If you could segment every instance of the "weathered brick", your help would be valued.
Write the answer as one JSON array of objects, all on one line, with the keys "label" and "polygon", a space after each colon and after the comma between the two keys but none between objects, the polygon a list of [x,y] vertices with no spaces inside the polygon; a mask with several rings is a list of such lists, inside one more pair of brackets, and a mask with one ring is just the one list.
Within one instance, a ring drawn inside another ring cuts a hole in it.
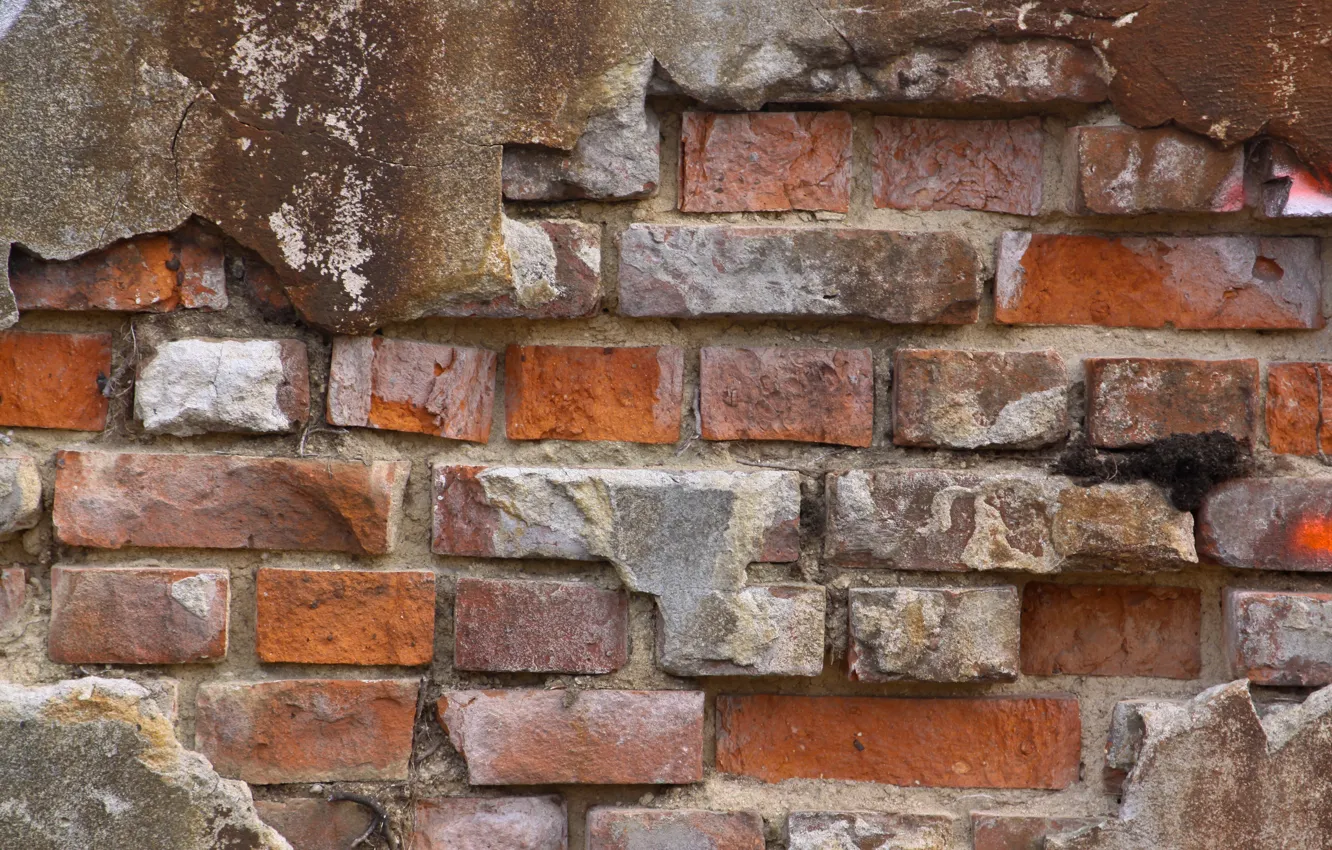
[{"label": "weathered brick", "polygon": [[870,446],[873,436],[874,388],[872,352],[868,349],[704,348],[700,356],[700,404],[702,437],[708,440],[785,440]]},{"label": "weathered brick", "polygon": [[1266,424],[1270,448],[1274,453],[1313,456],[1332,453],[1332,363],[1272,363],[1267,369]]},{"label": "weathered brick", "polygon": [[896,353],[893,380],[893,441],[898,445],[965,449],[988,448],[1035,448],[1063,440],[1068,434],[1068,382],[1064,362],[1055,351],[1019,352],[899,349]]},{"label": "weathered brick", "polygon": [[1080,721],[1077,698],[1068,696],[971,698],[925,698],[823,697],[759,695],[717,697],[717,769],[723,773],[752,776],[769,783],[794,778],[857,780],[904,786],[1060,789],[1078,780],[1080,757]]},{"label": "weathered brick", "polygon": [[613,672],[623,666],[628,660],[628,599],[625,593],[573,582],[496,580],[463,577],[458,579],[454,607],[454,665],[456,669],[496,672],[552,672],[593,674]]},{"label": "weathered brick", "polygon": [[957,120],[880,116],[875,119],[873,194],[875,207],[910,210],[948,210],[967,209],[1028,215],[1039,214],[1042,200],[1043,134],[1039,117],[1005,121],[983,120]]},{"label": "weathered brick", "polygon": [[1244,207],[1244,152],[1242,144],[1225,150],[1206,137],[1171,127],[1144,130],[1124,125],[1102,125],[1069,128],[1065,161],[1073,194],[1073,212],[1116,215],[1175,212],[1236,212]]},{"label": "weathered brick", "polygon": [[36,463],[31,457],[0,457],[0,540],[7,540],[26,530],[35,527],[42,514],[42,486]]},{"label": "weathered brick", "polygon": [[257,571],[256,650],[260,661],[322,664],[394,665],[409,666],[429,664],[433,658],[435,607],[435,578],[429,570],[310,570],[263,568]]},{"label": "weathered brick", "polygon": [[1118,357],[1085,359],[1088,437],[1092,445],[1108,448],[1144,446],[1174,435],[1222,432],[1251,447],[1256,434],[1259,403],[1258,360],[1196,360],[1177,358]]},{"label": "weathered brick", "polygon": [[569,440],[612,440],[646,443],[673,443],[679,439],[682,401],[683,350],[674,346],[630,348],[510,345],[505,352],[506,434],[512,440],[560,439]]},{"label": "weathered brick", "polygon": [[123,546],[286,549],[382,554],[392,549],[410,465],[406,462],[377,461],[367,464],[326,460],[203,455],[132,454],[66,451],[58,452],[53,519],[57,539],[68,545],[119,549]]},{"label": "weathered brick", "polygon": [[1085,325],[1120,327],[1202,329],[1314,329],[1323,328],[1321,264],[1318,241],[1303,237],[1212,236],[1195,237],[1111,237],[1008,232],[1001,238],[996,276],[996,322],[1008,324]]},{"label": "weathered brick", "polygon": [[1018,672],[1020,604],[1016,587],[934,588],[897,588],[853,588],[848,592],[849,622],[848,665],[852,679],[873,682],[910,680],[948,682],[1004,681],[1016,679]]},{"label": "weathered brick", "polygon": [[1227,589],[1223,601],[1223,614],[1226,655],[1234,675],[1245,677],[1256,684],[1275,686],[1319,686],[1332,684],[1332,594],[1255,591]]},{"label": "weathered brick", "polygon": [[792,812],[787,819],[787,850],[840,850],[847,847],[856,850],[950,850],[955,817],[942,814],[894,814],[865,811],[845,812]]},{"label": "weathered brick", "polygon": [[329,802],[323,799],[298,798],[281,801],[255,800],[255,808],[261,819],[279,831],[295,850],[344,850],[363,834],[370,825],[372,816],[368,809],[352,801]]},{"label": "weathered brick", "polygon": [[262,682],[207,682],[199,687],[195,745],[222,775],[255,784],[339,781],[406,781],[418,692],[417,680],[334,680],[306,679]]},{"label": "weathered brick", "polygon": [[1236,479],[1217,486],[1205,498],[1199,514],[1198,548],[1200,553],[1227,567],[1316,572],[1332,571],[1332,478]]},{"label": "weathered brick", "polygon": [[1083,585],[1060,585],[1032,582],[1023,589],[1021,640],[1022,673],[1030,675],[1150,676],[1183,679],[1198,678],[1201,668],[1201,594],[1195,589],[1176,587]]},{"label": "weathered brick", "polygon": [[441,345],[380,337],[339,337],[334,338],[326,413],[331,424],[411,432],[482,443],[488,442],[491,427],[498,356],[490,350]]},{"label": "weathered brick", "polygon": [[969,324],[977,321],[982,282],[979,259],[968,243],[956,233],[913,233],[851,229],[651,225],[633,224],[621,236],[619,308],[625,316],[695,317],[714,316],[869,319],[901,324]]},{"label": "weathered brick", "polygon": [[1045,846],[1044,838],[1048,835],[1079,829],[1098,823],[1098,818],[1025,816],[983,812],[973,812],[971,815],[973,850],[1042,850]]},{"label": "weathered brick", "polygon": [[668,784],[697,782],[702,780],[703,693],[690,691],[532,690],[446,692],[438,703],[439,720],[466,761],[471,785],[543,784]]},{"label": "weathered brick", "polygon": [[0,426],[100,431],[105,427],[109,401],[102,390],[111,376],[112,336],[105,333],[74,334],[9,331],[0,333]]},{"label": "weathered brick", "polygon": [[417,800],[414,809],[414,828],[411,850],[542,850],[567,850],[567,817],[565,803],[557,796],[536,797],[464,798],[431,798]]},{"label": "weathered brick", "polygon": [[694,848],[701,850],[762,850],[765,846],[762,818],[755,812],[722,812],[692,809],[656,809],[598,806],[588,809],[586,850],[646,850],[652,848]]},{"label": "weathered brick", "polygon": [[679,209],[688,212],[711,212],[821,210],[846,213],[850,198],[852,123],[848,112],[685,113],[682,119],[679,196]]},{"label": "weathered brick", "polygon": [[154,353],[139,364],[135,388],[135,412],[147,432],[188,436],[211,432],[280,433],[294,430],[308,419],[310,400],[306,344],[297,340],[195,339],[161,342]]},{"label": "weathered brick", "polygon": [[220,239],[196,229],[188,228],[173,234],[140,236],[69,261],[47,261],[15,252],[10,259],[10,282],[20,310],[100,310],[136,312],[167,312],[182,308],[217,310],[227,307],[223,253]]},{"label": "weathered brick", "polygon": [[0,570],[0,630],[4,629],[22,613],[26,599],[26,592],[27,572],[24,568],[16,567],[7,567]]},{"label": "weathered brick", "polygon": [[230,593],[228,573],[223,569],[184,569],[164,567],[78,567],[54,566],[51,572],[51,619],[48,649],[50,659],[59,663],[174,664],[220,660],[226,656]]},{"label": "weathered brick", "polygon": [[825,650],[826,590],[817,585],[750,586],[737,591],[690,591],[679,588],[658,598],[659,626],[657,637],[657,663],[663,670],[678,676],[745,676],[762,675],[817,676],[822,672]]},{"label": "weathered brick", "polygon": [[1249,203],[1257,209],[1258,215],[1269,218],[1307,218],[1332,217],[1332,186],[1326,178],[1307,167],[1287,144],[1265,138],[1255,144],[1251,154],[1252,176],[1248,189]]},{"label": "weathered brick", "polygon": [[1060,491],[1052,526],[1052,541],[1057,552],[1086,561],[1104,560],[1157,568],[1176,568],[1198,561],[1195,545],[1194,520],[1192,513],[1174,507],[1161,489],[1148,482],[1137,482],[1132,484],[1105,484],[1088,487],[1066,487]]}]

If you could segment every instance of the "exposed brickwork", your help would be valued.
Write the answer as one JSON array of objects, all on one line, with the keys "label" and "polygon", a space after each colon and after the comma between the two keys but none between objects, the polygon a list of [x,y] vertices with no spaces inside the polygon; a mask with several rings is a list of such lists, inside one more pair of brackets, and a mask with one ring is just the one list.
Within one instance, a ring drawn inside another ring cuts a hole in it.
[{"label": "exposed brickwork", "polygon": [[102,391],[112,375],[112,339],[110,334],[94,333],[69,334],[9,331],[0,333],[0,426],[100,431],[105,427],[109,401]]},{"label": "exposed brickwork", "polygon": [[291,844],[294,850],[341,850],[360,837],[372,823],[372,814],[363,807],[351,801],[329,802],[323,799],[298,798],[284,801],[256,801],[255,806],[261,818],[280,832]]},{"label": "exposed brickwork", "polygon": [[1265,414],[1269,446],[1274,453],[1309,456],[1324,455],[1332,451],[1332,363],[1273,363],[1268,366]]},{"label": "exposed brickwork", "polygon": [[971,816],[973,850],[1044,850],[1046,836],[1072,831],[1093,825],[1098,821],[1093,818],[1024,816],[981,812],[973,812]]},{"label": "exposed brickwork", "polygon": [[1332,496],[1332,478],[1297,478],[1267,479],[1257,478],[1228,482],[1213,489],[1205,499],[1199,515],[1198,549],[1200,553],[1228,567],[1317,572],[1332,571],[1332,521],[1327,507]]},{"label": "exposed brickwork", "polygon": [[414,810],[412,850],[486,850],[491,847],[509,850],[567,850],[566,808],[560,797],[539,797],[461,798],[434,798],[417,800]]},{"label": "exposed brickwork", "polygon": [[711,850],[762,850],[765,846],[762,817],[752,812],[720,812],[686,809],[669,810],[607,807],[594,807],[588,811],[586,850],[634,850],[647,847],[696,847]]},{"label": "exposed brickwork", "polygon": [[787,819],[787,850],[821,850],[828,847],[853,847],[859,850],[946,850],[951,846],[955,819],[948,815],[891,814],[868,811],[850,812],[792,812]]},{"label": "exposed brickwork", "polygon": [[1275,686],[1320,686],[1332,683],[1332,594],[1252,591],[1231,588],[1223,596],[1223,612],[1226,655],[1233,673],[1257,684]]},{"label": "exposed brickwork", "polygon": [[1130,215],[1158,212],[1236,212],[1244,207],[1244,148],[1237,145],[1226,151],[1208,139],[1175,128],[1141,129],[1120,125],[1071,127],[1067,139],[1066,166],[1071,177],[1074,212],[1116,215]]},{"label": "exposed brickwork", "polygon": [[1087,430],[1091,444],[1111,448],[1142,446],[1174,435],[1221,432],[1251,446],[1255,441],[1259,405],[1258,360],[1201,360],[1134,358],[1093,358],[1086,360]]}]

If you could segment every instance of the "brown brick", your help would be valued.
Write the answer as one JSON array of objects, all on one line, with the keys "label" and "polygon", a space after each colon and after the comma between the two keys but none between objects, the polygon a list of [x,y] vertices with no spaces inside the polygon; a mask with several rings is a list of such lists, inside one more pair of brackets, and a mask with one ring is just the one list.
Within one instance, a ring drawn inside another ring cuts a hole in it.
[{"label": "brown brick", "polygon": [[679,439],[682,398],[683,351],[675,347],[626,348],[510,345],[505,354],[506,433],[509,439],[613,440],[644,443],[673,443]]},{"label": "brown brick", "polygon": [[372,815],[367,808],[352,801],[329,802],[323,799],[305,799],[278,801],[255,800],[255,808],[262,820],[279,831],[295,850],[345,850],[370,827]]},{"label": "brown brick", "polygon": [[704,440],[784,440],[870,446],[873,436],[874,390],[872,354],[870,349],[706,348],[701,350],[700,385],[701,430]]},{"label": "brown brick", "polygon": [[455,600],[454,667],[460,670],[500,672],[554,672],[592,674],[614,672],[628,661],[628,601],[627,594],[572,582],[491,580],[462,577],[458,579]]},{"label": "brown brick", "polygon": [[1332,684],[1332,594],[1253,591],[1227,588],[1223,600],[1223,616],[1226,654],[1233,674],[1260,685],[1305,687]]},{"label": "brown brick", "polygon": [[1090,826],[1099,822],[1097,818],[1023,816],[981,812],[973,812],[971,816],[973,839],[973,850],[1044,850],[1046,836]]},{"label": "brown brick", "polygon": [[756,777],[768,783],[793,778],[857,780],[904,786],[1060,789],[1078,780],[1081,730],[1077,698],[1070,696],[970,698],[898,698],[753,695],[717,697],[717,768],[720,772]]},{"label": "brown brick", "polygon": [[773,112],[728,114],[685,112],[681,126],[680,209],[689,212],[781,211],[796,209],[847,212],[850,196],[852,122],[848,112]]},{"label": "brown brick", "polygon": [[1275,478],[1234,480],[1218,485],[1205,497],[1199,516],[1198,552],[1227,567],[1276,570],[1322,572],[1332,571],[1332,478]]},{"label": "brown brick", "polygon": [[981,120],[955,120],[882,116],[875,119],[873,186],[875,207],[912,210],[947,210],[968,209],[1036,216],[1040,211],[1042,198],[1042,152],[1044,137],[1038,117],[1007,121]]},{"label": "brown brick", "polygon": [[692,809],[656,809],[598,806],[588,809],[586,850],[645,850],[649,848],[698,848],[702,850],[764,850],[765,844],[762,818],[755,812],[722,812]]},{"label": "brown brick", "polygon": [[103,333],[75,334],[9,331],[0,333],[0,426],[7,426],[96,431],[104,430],[109,400],[101,392],[111,373],[112,335]]},{"label": "brown brick", "polygon": [[417,800],[414,811],[414,831],[411,850],[567,850],[567,814],[565,805],[558,796],[537,797],[461,798],[439,798]]},{"label": "brown brick", "polygon": [[27,572],[24,568],[14,567],[7,567],[0,570],[0,630],[4,629],[22,613],[26,597]]},{"label": "brown brick", "polygon": [[1313,456],[1332,453],[1332,363],[1274,363],[1268,366],[1266,408],[1266,424],[1270,448],[1274,453]]},{"label": "brown brick", "polygon": [[1004,324],[1083,325],[1118,327],[1204,329],[1322,329],[1322,267],[1317,240],[1301,237],[1217,236],[1186,237],[1110,237],[1009,232],[1001,238],[996,279],[996,321]]},{"label": "brown brick", "polygon": [[412,666],[429,664],[433,658],[435,599],[435,577],[429,570],[400,571],[310,570],[259,568],[256,580],[257,614],[257,655],[262,662]]},{"label": "brown brick", "polygon": [[447,691],[438,702],[438,718],[467,763],[469,780],[472,785],[591,784],[676,784],[702,781],[703,693],[692,691],[644,691],[588,690],[567,693],[559,690]]},{"label": "brown brick", "polygon": [[411,432],[481,443],[488,442],[492,419],[498,355],[485,349],[465,348],[380,337],[339,337],[334,338],[327,404],[328,421],[332,424]]},{"label": "brown brick", "polygon": [[1021,660],[1024,675],[1148,676],[1183,679],[1198,678],[1201,667],[1201,596],[1198,590],[1178,587],[1063,585],[1033,582],[1024,587],[1021,630]]},{"label": "brown brick", "polygon": [[1074,212],[1116,215],[1174,212],[1235,212],[1244,208],[1244,145],[1233,145],[1228,151],[1205,137],[1172,127],[1143,130],[1123,125],[1073,127],[1068,131],[1065,164],[1070,172]]},{"label": "brown brick", "polygon": [[51,660],[68,664],[175,664],[220,660],[226,656],[228,639],[229,577],[225,569],[184,569],[160,567],[55,567],[51,571],[51,620],[48,650]]},{"label": "brown brick", "polygon": [[897,445],[967,449],[984,448],[1037,448],[1063,439],[1068,433],[1067,378],[1063,361],[1055,351],[1019,352],[899,349],[896,354],[893,381],[893,441]]},{"label": "brown brick", "polygon": [[127,546],[306,550],[380,554],[391,551],[410,465],[405,462],[376,461],[369,464],[327,460],[205,455],[132,454],[64,451],[58,453],[53,516],[56,538],[67,545],[112,548]]},{"label": "brown brick", "polygon": [[416,680],[338,680],[306,679],[288,681],[205,683],[199,688],[195,744],[221,775],[255,784],[339,781],[406,781],[418,691]]},{"label": "brown brick", "polygon": [[1224,433],[1251,447],[1257,430],[1259,361],[1255,360],[1207,360],[1119,357],[1085,359],[1088,433],[1091,444],[1111,449],[1146,445],[1177,434]]}]

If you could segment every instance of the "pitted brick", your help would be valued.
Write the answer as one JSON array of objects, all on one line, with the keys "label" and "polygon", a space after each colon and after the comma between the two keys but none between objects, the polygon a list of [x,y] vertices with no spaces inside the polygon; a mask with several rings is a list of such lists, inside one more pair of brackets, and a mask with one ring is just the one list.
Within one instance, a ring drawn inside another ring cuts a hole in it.
[{"label": "pitted brick", "polygon": [[1169,358],[1116,357],[1086,359],[1087,428],[1090,444],[1111,449],[1142,446],[1179,434],[1224,433],[1251,447],[1256,436],[1259,405],[1259,363],[1253,359],[1223,360],[1200,360]]},{"label": "pitted brick", "polygon": [[1332,684],[1332,594],[1244,590],[1230,588],[1223,595],[1223,615],[1226,654],[1233,673],[1259,685],[1308,687]]}]

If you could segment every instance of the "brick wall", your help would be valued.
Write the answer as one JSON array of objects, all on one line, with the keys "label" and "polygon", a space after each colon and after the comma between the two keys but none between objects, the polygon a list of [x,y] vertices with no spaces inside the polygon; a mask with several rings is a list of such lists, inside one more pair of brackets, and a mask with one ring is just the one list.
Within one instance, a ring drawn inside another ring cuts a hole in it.
[{"label": "brick wall", "polygon": [[262,814],[301,850],[345,848],[368,824],[357,804],[324,802],[331,789],[375,797],[410,848],[876,848],[1016,850],[1114,814],[1126,763],[1105,749],[1121,701],[1177,699],[1246,676],[1277,701],[1332,682],[1331,498],[1322,227],[1270,198],[1271,146],[1225,150],[1179,130],[1132,130],[1100,110],[906,117],[834,110],[713,114],[661,97],[661,186],[599,201],[545,201],[529,186],[506,212],[541,261],[525,272],[533,297],[457,305],[370,337],[328,336],[296,322],[270,268],[205,225],[134,239],[65,264],[14,256],[9,273],[23,318],[0,342],[0,678],[31,684],[93,673],[167,681],[178,697],[178,731],[226,776],[250,782]]}]

